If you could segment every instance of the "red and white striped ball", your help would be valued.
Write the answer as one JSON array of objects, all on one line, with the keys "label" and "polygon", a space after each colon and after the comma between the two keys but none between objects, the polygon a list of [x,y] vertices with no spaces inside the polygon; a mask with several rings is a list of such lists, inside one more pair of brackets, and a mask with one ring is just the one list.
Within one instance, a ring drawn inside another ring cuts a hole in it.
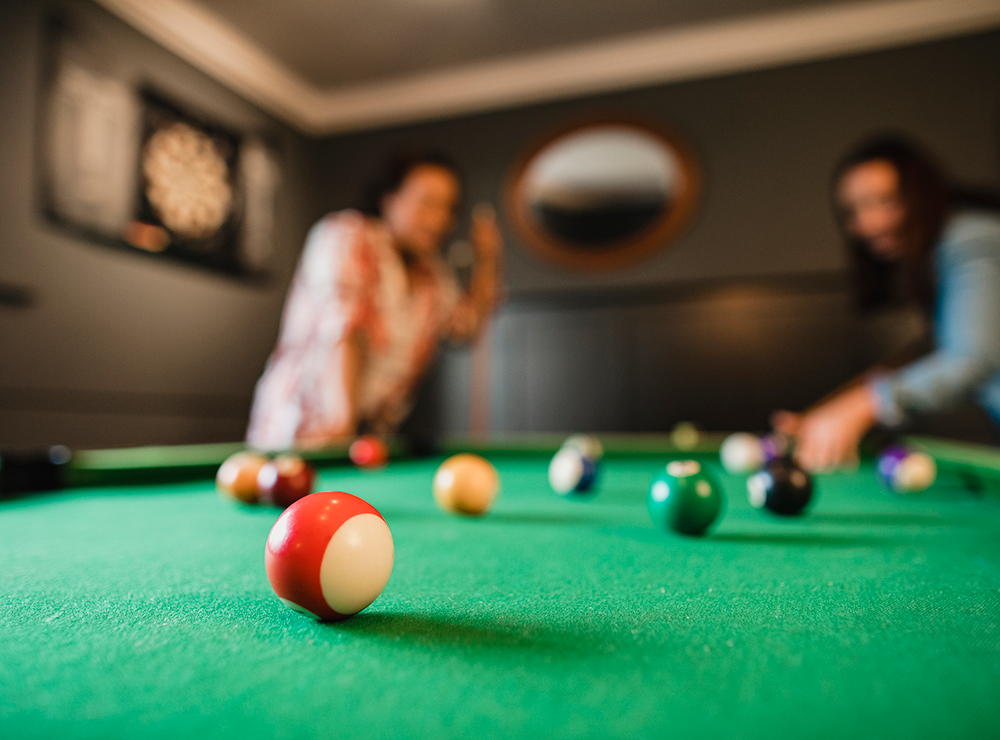
[{"label": "red and white striped ball", "polygon": [[276,594],[288,607],[302,614],[323,621],[344,619],[366,608],[380,595],[389,580],[394,560],[394,544],[389,528],[377,510],[361,498],[342,492],[318,492],[300,499],[285,510],[272,527],[265,547],[265,566],[268,578]]}]

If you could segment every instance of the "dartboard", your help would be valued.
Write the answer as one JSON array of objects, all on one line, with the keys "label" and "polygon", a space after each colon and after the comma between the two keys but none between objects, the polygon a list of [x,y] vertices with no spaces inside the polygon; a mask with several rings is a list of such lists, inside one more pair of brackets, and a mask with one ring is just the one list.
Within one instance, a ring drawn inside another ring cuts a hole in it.
[{"label": "dartboard", "polygon": [[145,193],[150,205],[162,223],[176,235],[183,238],[200,239],[213,236],[229,217],[233,202],[233,195],[228,164],[213,140],[206,134],[185,123],[176,121],[162,125],[147,141],[142,154],[142,166],[145,179]]}]

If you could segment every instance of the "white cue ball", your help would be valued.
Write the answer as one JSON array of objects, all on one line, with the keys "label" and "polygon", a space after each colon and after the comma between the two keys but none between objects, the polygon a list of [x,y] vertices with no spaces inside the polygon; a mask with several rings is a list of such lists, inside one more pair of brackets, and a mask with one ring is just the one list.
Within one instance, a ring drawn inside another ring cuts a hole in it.
[{"label": "white cue ball", "polygon": [[747,433],[740,432],[729,435],[723,442],[720,448],[720,460],[726,471],[732,474],[748,474],[759,470],[763,467],[765,460],[764,450],[761,441],[757,436]]}]

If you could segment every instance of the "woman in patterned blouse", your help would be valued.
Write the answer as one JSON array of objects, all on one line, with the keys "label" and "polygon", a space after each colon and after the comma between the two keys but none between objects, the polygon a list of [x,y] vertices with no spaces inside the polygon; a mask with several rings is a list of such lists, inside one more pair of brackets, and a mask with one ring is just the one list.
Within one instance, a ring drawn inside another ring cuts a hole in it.
[{"label": "woman in patterned blouse", "polygon": [[330,214],[311,229],[286,300],[278,342],[257,385],[246,441],[254,447],[271,450],[320,447],[356,434],[361,429],[381,434],[395,430],[410,411],[414,391],[440,339],[473,341],[495,304],[501,240],[491,207],[479,205],[474,211],[470,239],[477,256],[468,291],[464,293],[441,257],[441,246],[453,227],[462,189],[456,169],[441,155],[422,153],[396,156],[373,186],[362,209]]}]

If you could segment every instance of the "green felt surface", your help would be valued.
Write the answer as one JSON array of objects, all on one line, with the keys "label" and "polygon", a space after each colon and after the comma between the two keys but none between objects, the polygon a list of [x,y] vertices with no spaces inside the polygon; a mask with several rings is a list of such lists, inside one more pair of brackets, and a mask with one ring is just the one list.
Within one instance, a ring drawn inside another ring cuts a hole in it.
[{"label": "green felt surface", "polygon": [[653,529],[645,509],[645,489],[662,462],[649,457],[607,459],[599,494],[589,501],[565,501],[546,490],[544,458],[499,456],[503,492],[491,515],[479,520],[452,518],[436,510],[429,491],[435,461],[395,462],[379,474],[334,467],[323,472],[324,487],[345,489],[367,499],[383,512],[396,540],[396,568],[384,593],[366,612],[340,624],[316,624],[288,610],[272,595],[263,570],[263,542],[278,512],[237,506],[217,498],[209,482],[70,491],[0,504],[0,738],[65,738],[645,737],[996,737],[1000,731],[1000,506],[994,498],[977,498],[947,477],[925,495],[902,499],[880,490],[870,470],[819,479],[817,504],[806,518],[785,522],[749,509],[741,478],[719,475],[729,500],[719,526],[705,539],[683,538]]}]

